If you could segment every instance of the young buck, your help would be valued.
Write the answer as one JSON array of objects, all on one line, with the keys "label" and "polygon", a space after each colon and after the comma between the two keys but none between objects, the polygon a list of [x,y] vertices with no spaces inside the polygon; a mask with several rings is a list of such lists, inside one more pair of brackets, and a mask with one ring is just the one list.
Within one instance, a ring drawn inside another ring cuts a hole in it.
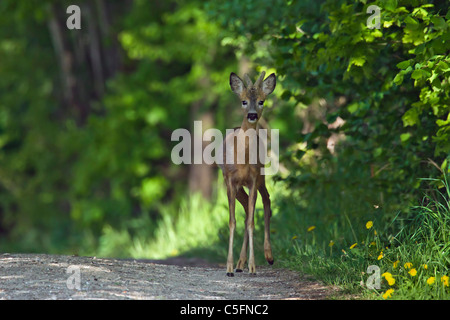
[{"label": "young buck", "polygon": [[[253,84],[248,75],[244,76],[245,83],[233,72],[230,76],[230,85],[233,92],[239,96],[244,112],[244,118],[241,126],[225,137],[223,144],[223,162],[219,166],[222,170],[227,189],[229,208],[229,228],[230,232],[227,265],[227,276],[233,276],[233,240],[236,223],[235,216],[235,205],[236,199],[243,205],[246,214],[244,238],[239,260],[236,266],[236,272],[242,272],[247,259],[247,244],[249,248],[249,259],[248,263],[249,273],[255,274],[254,246],[253,242],[255,205],[257,197],[257,191],[261,193],[264,209],[265,233],[264,248],[264,255],[269,264],[274,264],[270,242],[270,222],[271,212],[269,195],[265,185],[265,177],[260,173],[264,165],[257,156],[261,138],[256,133],[256,128],[258,121],[261,117],[265,100],[268,95],[272,93],[276,85],[276,75],[272,74],[264,80],[265,72],[262,72],[257,81]],[[248,187],[249,195],[244,191],[243,186]],[[250,131],[256,139],[252,141]],[[235,147],[239,145],[243,148]]]}]

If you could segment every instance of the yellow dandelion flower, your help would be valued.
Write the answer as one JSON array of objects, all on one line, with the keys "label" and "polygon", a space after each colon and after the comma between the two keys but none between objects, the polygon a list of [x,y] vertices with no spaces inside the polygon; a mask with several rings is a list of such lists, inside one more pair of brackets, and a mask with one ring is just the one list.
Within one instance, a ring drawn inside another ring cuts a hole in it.
[{"label": "yellow dandelion flower", "polygon": [[423,268],[427,270],[428,268],[427,264],[425,264],[424,263]]},{"label": "yellow dandelion flower", "polygon": [[390,298],[392,295],[394,291],[394,289],[389,289],[381,296],[385,299]]},{"label": "yellow dandelion flower", "polygon": [[441,282],[443,282],[443,285],[448,287],[449,285],[449,277],[445,275],[441,277]]},{"label": "yellow dandelion flower", "polygon": [[317,226],[310,226],[307,230],[307,232],[309,232],[313,231],[316,227]]},{"label": "yellow dandelion flower", "polygon": [[368,245],[372,246],[376,246],[376,242],[374,241],[373,241]]},{"label": "yellow dandelion flower", "polygon": [[386,272],[382,274],[382,278],[383,276],[391,287],[393,285],[395,284],[395,280],[392,275],[391,273],[387,272]]},{"label": "yellow dandelion flower", "polygon": [[355,243],[349,247],[351,248],[349,249],[353,249],[356,245],[357,247],[357,243]]},{"label": "yellow dandelion flower", "polygon": [[432,285],[435,281],[435,277],[429,277],[426,282],[427,282],[428,285]]},{"label": "yellow dandelion flower", "polygon": [[412,276],[416,276],[417,272],[418,271],[414,268],[412,268],[408,273]]},{"label": "yellow dandelion flower", "polygon": [[373,225],[373,221],[368,221],[366,224],[366,228],[369,229],[371,229]]},{"label": "yellow dandelion flower", "polygon": [[295,234],[291,239],[292,240],[294,240],[298,238]]},{"label": "yellow dandelion flower", "polygon": [[393,268],[397,268],[398,265],[400,261],[398,260],[393,263]]},{"label": "yellow dandelion flower", "polygon": [[393,286],[395,283],[395,279],[392,277],[388,277],[387,279],[386,277],[387,283],[388,281],[389,286]]},{"label": "yellow dandelion flower", "polygon": [[378,231],[374,230],[374,235],[377,236],[377,232]]},{"label": "yellow dandelion flower", "polygon": [[329,247],[331,247],[335,244],[333,240],[330,240],[329,245]]},{"label": "yellow dandelion flower", "polygon": [[413,266],[412,263],[408,262],[404,264],[404,268],[407,269],[413,268],[411,267]]},{"label": "yellow dandelion flower", "polygon": [[379,256],[378,256],[377,260],[381,260],[382,259],[384,255],[383,256],[383,251],[381,251]]}]

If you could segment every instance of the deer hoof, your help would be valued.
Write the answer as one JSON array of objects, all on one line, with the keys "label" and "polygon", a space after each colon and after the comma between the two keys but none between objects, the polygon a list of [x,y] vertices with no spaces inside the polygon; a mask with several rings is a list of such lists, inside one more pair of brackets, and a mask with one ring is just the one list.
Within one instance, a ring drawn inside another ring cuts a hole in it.
[{"label": "deer hoof", "polygon": [[227,276],[230,277],[234,277],[234,273],[231,272],[227,272]]},{"label": "deer hoof", "polygon": [[243,272],[243,270],[241,269],[236,269],[235,271],[239,273],[239,272]]}]

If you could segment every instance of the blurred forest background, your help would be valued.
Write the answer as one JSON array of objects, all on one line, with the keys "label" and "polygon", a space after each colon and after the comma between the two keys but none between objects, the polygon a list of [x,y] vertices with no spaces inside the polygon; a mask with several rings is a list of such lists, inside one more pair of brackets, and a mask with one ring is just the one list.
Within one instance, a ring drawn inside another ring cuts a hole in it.
[{"label": "blurred forest background", "polygon": [[[358,236],[357,224],[372,220],[384,226],[386,242],[416,216],[412,208],[420,202],[425,192],[438,201],[449,171],[450,149],[450,13],[448,0],[281,0],[267,1],[245,0],[169,0],[165,1],[129,0],[58,1],[54,0],[0,0],[0,251],[41,252],[122,257],[159,258],[191,252],[224,260],[228,234],[228,208],[221,174],[217,168],[204,165],[174,165],[170,158],[172,146],[171,133],[178,128],[192,129],[194,120],[203,120],[203,129],[214,127],[224,130],[241,124],[240,106],[229,87],[229,74],[249,72],[255,78],[262,70],[278,74],[277,88],[265,108],[263,126],[280,130],[280,173],[267,178],[273,204],[273,235],[275,258],[292,256],[293,245],[319,244],[321,237],[323,250],[329,250],[328,243],[347,248]],[[68,30],[66,8],[73,3],[81,7],[81,30]],[[380,28],[368,29],[366,8],[373,3],[381,8]],[[256,214],[257,224],[262,223],[262,206],[259,202]],[[310,226],[314,226],[318,238],[308,239]],[[238,228],[243,229],[243,217],[238,217]],[[442,249],[448,252],[448,242]]]}]

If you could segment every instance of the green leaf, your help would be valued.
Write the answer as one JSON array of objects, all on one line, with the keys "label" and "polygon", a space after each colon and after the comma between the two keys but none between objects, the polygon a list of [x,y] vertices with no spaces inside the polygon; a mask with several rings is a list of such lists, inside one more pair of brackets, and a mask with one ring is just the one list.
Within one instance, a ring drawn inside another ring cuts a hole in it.
[{"label": "green leaf", "polygon": [[397,85],[401,85],[403,83],[404,77],[403,72],[401,72],[397,74],[393,80],[393,82]]},{"label": "green leaf", "polygon": [[359,57],[355,58],[352,58],[352,63],[358,66],[363,66],[366,61],[366,58],[364,57]]},{"label": "green leaf", "polygon": [[384,28],[388,28],[391,27],[394,22],[394,20],[389,20],[391,21],[383,21],[383,26]]},{"label": "green leaf", "polygon": [[347,70],[348,72],[353,64],[357,66],[362,67],[366,61],[366,58],[364,57],[351,57],[349,63]]},{"label": "green leaf", "polygon": [[347,108],[348,111],[353,114],[354,113],[358,110],[359,106],[359,104],[355,102],[355,103],[350,104]]},{"label": "green leaf", "polygon": [[385,2],[383,7],[385,7],[383,8],[390,11],[394,11],[397,7],[398,3],[397,0],[388,0],[386,1]]},{"label": "green leaf", "polygon": [[419,123],[418,111],[414,108],[407,110],[406,113],[402,116],[402,120],[405,127],[408,126],[413,126]]},{"label": "green leaf", "polygon": [[405,133],[400,135],[400,140],[403,142],[405,142],[410,139],[411,135],[410,133]]},{"label": "green leaf", "polygon": [[449,113],[446,120],[444,120],[440,119],[436,120],[436,124],[439,126],[445,126],[450,125],[450,113]]},{"label": "green leaf", "polygon": [[403,61],[399,63],[395,66],[397,66],[397,68],[401,69],[405,69],[411,65],[411,60],[407,60]]},{"label": "green leaf", "polygon": [[448,27],[447,23],[445,21],[442,17],[435,16],[431,18],[431,22],[435,25],[434,26],[435,29],[445,31]]},{"label": "green leaf", "polygon": [[449,65],[445,62],[444,61],[440,61],[437,65],[436,67],[442,72],[446,72],[450,71]]},{"label": "green leaf", "polygon": [[431,76],[428,80],[431,84],[438,76],[438,75],[433,69]]},{"label": "green leaf", "polygon": [[411,78],[417,80],[421,79],[426,76],[426,72],[424,70],[420,69],[416,69],[416,71],[415,69],[411,75]]},{"label": "green leaf", "polygon": [[415,26],[419,25],[419,22],[411,16],[409,14],[405,19],[404,21],[406,24]]},{"label": "green leaf", "polygon": [[[448,160],[446,159],[442,162],[441,167],[442,171],[445,172],[448,164]],[[450,168],[449,166],[449,170],[450,172]]]}]

